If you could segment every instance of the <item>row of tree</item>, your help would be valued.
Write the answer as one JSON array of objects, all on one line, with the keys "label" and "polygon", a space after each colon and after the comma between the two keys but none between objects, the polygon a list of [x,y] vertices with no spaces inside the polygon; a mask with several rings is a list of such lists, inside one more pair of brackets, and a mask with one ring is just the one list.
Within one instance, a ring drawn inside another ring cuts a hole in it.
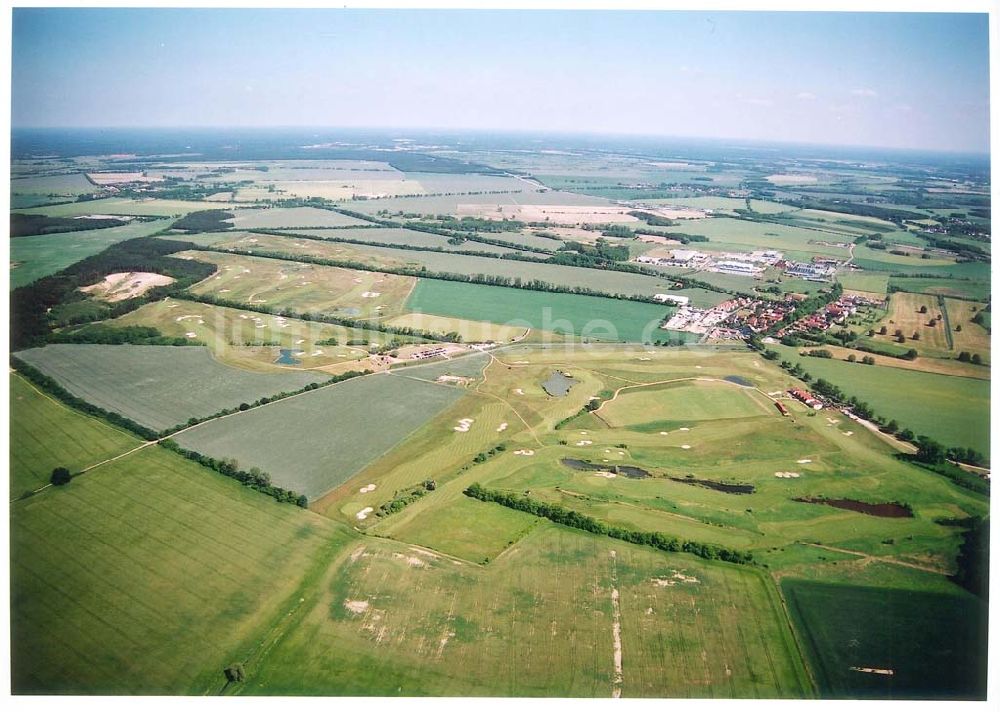
[{"label": "row of tree", "polygon": [[493,502],[506,507],[541,517],[562,525],[640,545],[649,546],[663,551],[691,553],[702,558],[749,565],[753,559],[750,552],[723,547],[718,545],[679,539],[659,532],[638,531],[610,525],[557,504],[546,503],[524,496],[485,488],[475,482],[464,491],[465,495],[486,502]]},{"label": "row of tree", "polygon": [[167,449],[225,476],[236,480],[245,486],[272,497],[278,502],[295,504],[304,509],[308,506],[308,498],[303,494],[271,484],[271,478],[269,474],[255,467],[243,471],[236,460],[232,458],[216,459],[191,450],[184,449],[172,440],[163,440],[159,444]]}]

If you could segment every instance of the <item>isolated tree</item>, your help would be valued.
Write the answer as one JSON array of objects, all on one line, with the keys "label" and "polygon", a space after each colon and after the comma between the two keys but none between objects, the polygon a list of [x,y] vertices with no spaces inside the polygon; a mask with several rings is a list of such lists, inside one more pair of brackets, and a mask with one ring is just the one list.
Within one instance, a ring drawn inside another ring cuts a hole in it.
[{"label": "isolated tree", "polygon": [[915,331],[914,331],[911,337],[912,340],[919,340],[920,338],[919,332]]},{"label": "isolated tree", "polygon": [[957,359],[961,362],[968,362],[971,360],[971,356],[970,352],[966,351],[961,351]]},{"label": "isolated tree", "polygon": [[982,359],[980,355],[978,354],[972,354],[971,359],[971,363],[975,364],[976,365],[982,365]]},{"label": "isolated tree", "polygon": [[886,335],[887,333],[887,328],[884,324],[879,330],[879,334],[882,335]]},{"label": "isolated tree", "polygon": [[889,434],[893,434],[897,432],[899,428],[897,421],[893,419],[888,422],[883,428],[885,432]]},{"label": "isolated tree", "polygon": [[851,354],[847,357],[847,361],[853,363],[857,361],[855,354]]},{"label": "isolated tree", "polygon": [[903,336],[903,333],[901,329],[896,329],[894,332],[894,336],[898,338],[899,337]]},{"label": "isolated tree", "polygon": [[919,310],[919,313],[924,314],[928,312],[927,306],[926,305],[922,305]]},{"label": "isolated tree", "polygon": [[243,682],[245,679],[245,672],[241,663],[234,663],[224,669],[224,674],[228,682],[232,683],[235,682]]},{"label": "isolated tree", "polygon": [[960,323],[959,325],[956,325],[955,329],[956,333],[962,331],[962,327]]},{"label": "isolated tree", "polygon": [[71,479],[70,471],[64,467],[57,467],[52,470],[50,481],[52,485],[61,486],[68,484]]}]

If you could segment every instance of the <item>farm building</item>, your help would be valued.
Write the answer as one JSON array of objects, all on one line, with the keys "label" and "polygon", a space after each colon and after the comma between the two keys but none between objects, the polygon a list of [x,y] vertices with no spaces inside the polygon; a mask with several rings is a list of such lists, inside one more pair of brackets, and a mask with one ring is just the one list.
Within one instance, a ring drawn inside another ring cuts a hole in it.
[{"label": "farm building", "polygon": [[801,389],[791,389],[787,392],[792,396],[814,410],[819,410],[823,408],[823,404],[817,399],[809,393]]},{"label": "farm building", "polygon": [[786,407],[781,403],[775,400],[775,405],[778,411],[784,416],[788,416],[789,413]]}]

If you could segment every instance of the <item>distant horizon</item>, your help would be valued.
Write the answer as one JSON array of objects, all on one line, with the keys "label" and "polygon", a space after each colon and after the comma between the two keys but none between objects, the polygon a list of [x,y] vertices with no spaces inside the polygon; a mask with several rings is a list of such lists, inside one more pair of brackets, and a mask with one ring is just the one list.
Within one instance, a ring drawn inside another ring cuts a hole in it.
[{"label": "distant horizon", "polygon": [[480,135],[484,136],[511,137],[518,136],[542,138],[606,138],[642,141],[681,142],[724,144],[747,144],[765,146],[849,150],[863,150],[893,153],[934,154],[991,159],[991,151],[890,146],[871,144],[852,144],[714,136],[623,133],[611,131],[579,130],[558,130],[467,128],[412,126],[318,126],[296,125],[253,126],[245,125],[234,126],[214,125],[160,126],[35,126],[11,126],[11,131],[67,132],[185,132],[308,132],[312,131],[369,133],[380,137],[388,137],[394,133],[432,134],[442,136]]},{"label": "distant horizon", "polygon": [[898,13],[482,10],[128,9],[14,8],[12,32],[12,127],[24,129],[256,129],[393,130],[394,120],[413,125],[407,131],[543,133],[734,141],[990,155],[988,15],[981,13]]}]

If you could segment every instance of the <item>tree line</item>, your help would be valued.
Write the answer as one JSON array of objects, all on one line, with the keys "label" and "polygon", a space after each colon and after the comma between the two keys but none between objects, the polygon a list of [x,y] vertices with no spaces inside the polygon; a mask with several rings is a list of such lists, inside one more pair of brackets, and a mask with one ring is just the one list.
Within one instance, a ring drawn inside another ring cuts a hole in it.
[{"label": "tree line", "polygon": [[462,492],[467,496],[486,502],[490,502],[547,519],[559,524],[639,545],[648,546],[664,551],[690,553],[709,560],[720,560],[741,564],[750,564],[753,560],[752,553],[712,544],[679,539],[657,532],[638,531],[610,525],[557,504],[550,504],[524,496],[485,488],[475,482]]},{"label": "tree line", "polygon": [[191,450],[185,449],[170,439],[159,441],[161,446],[203,466],[209,468],[222,475],[236,480],[245,486],[272,497],[278,502],[294,504],[305,509],[308,505],[308,498],[303,494],[271,484],[271,478],[269,474],[253,466],[249,471],[240,469],[238,462],[231,458],[216,459]]}]

